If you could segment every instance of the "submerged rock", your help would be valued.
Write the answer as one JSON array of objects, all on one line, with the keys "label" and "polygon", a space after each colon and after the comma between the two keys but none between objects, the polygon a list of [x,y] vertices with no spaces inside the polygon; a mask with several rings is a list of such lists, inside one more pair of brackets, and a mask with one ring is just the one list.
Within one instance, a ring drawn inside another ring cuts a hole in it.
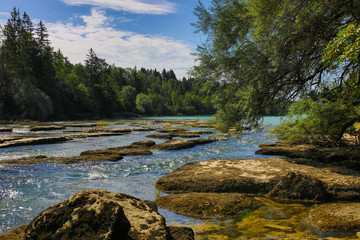
[{"label": "submerged rock", "polygon": [[110,193],[106,191],[96,190],[84,190],[72,196],[68,199],[49,208],[42,212],[27,225],[14,230],[7,234],[15,239],[34,240],[45,240],[49,239],[66,240],[70,239],[85,240],[115,240],[122,239],[143,240],[147,239],[152,240],[175,240],[186,239],[193,240],[194,236],[193,232],[190,228],[172,227],[167,227],[163,216],[158,213],[156,204],[150,201],[143,200],[121,193]]},{"label": "submerged rock", "polygon": [[168,195],[157,198],[155,202],[158,206],[182,215],[198,218],[222,218],[238,216],[239,217],[249,212],[258,208],[264,204],[252,197],[237,193],[185,193],[181,194]]},{"label": "submerged rock", "polygon": [[[220,160],[218,160],[188,163],[169,174],[165,175],[156,182],[156,188],[165,192],[174,193],[197,192],[212,192],[223,193],[227,192],[240,193],[249,193],[263,195],[267,194],[281,198],[316,200],[329,201],[334,198],[344,200],[359,199],[360,195],[360,175],[356,172],[348,170],[341,173],[337,173],[329,168],[320,168],[292,163],[284,159],[272,158],[267,158],[263,159]],[[300,180],[299,185],[293,185],[294,181]],[[294,179],[291,172],[296,172]],[[310,190],[304,190],[307,186]],[[325,193],[322,186],[326,189]],[[319,189],[320,193],[316,193]],[[272,189],[276,186],[275,190]]]},{"label": "submerged rock", "polygon": [[347,231],[360,232],[360,203],[332,203],[330,204],[323,204],[316,207],[311,213],[309,217],[310,221],[314,226],[323,231],[340,231],[342,232]]}]

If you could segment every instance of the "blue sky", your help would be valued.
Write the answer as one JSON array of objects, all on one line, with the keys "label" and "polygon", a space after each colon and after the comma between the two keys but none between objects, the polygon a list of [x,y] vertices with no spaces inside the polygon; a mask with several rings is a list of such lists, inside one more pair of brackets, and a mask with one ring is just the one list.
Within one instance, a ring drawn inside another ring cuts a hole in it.
[{"label": "blue sky", "polygon": [[106,59],[109,64],[114,64],[121,67],[135,67],[155,68],[161,71],[164,68],[174,70],[178,78],[186,75],[186,71],[194,64],[194,58],[191,54],[205,38],[199,34],[194,34],[195,29],[190,24],[196,21],[193,10],[198,0],[192,0],[0,0],[0,24],[5,24],[13,7],[19,8],[21,13],[26,11],[36,25],[41,19],[48,29],[52,46],[56,49],[60,48],[72,63],[83,63],[89,49],[93,48],[98,56]]}]

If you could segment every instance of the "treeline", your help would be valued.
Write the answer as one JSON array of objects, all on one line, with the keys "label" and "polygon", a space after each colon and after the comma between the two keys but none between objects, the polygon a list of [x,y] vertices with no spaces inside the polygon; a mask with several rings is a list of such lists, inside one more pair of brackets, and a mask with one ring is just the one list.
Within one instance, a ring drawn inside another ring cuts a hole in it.
[{"label": "treeline", "polygon": [[213,101],[214,97],[211,93],[202,91],[202,83],[192,78],[178,80],[173,71],[160,71],[149,69],[123,68],[108,64],[104,59],[98,57],[94,51],[90,49],[84,64],[73,64],[64,56],[60,50],[56,51],[51,47],[46,27],[41,21],[36,28],[29,17],[25,12],[22,16],[15,7],[11,13],[11,17],[1,30],[0,61],[0,102],[3,106],[0,118],[6,119],[35,119],[39,120],[60,119],[74,119],[142,115],[178,115],[211,114],[215,112]]}]

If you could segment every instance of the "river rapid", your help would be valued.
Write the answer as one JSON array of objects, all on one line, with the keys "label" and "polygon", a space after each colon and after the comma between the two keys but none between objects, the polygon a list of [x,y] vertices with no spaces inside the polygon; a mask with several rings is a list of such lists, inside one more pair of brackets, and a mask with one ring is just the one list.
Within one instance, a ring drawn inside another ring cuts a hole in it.
[{"label": "river rapid", "polygon": [[[163,194],[156,190],[154,186],[156,181],[163,176],[188,162],[221,159],[262,158],[267,156],[254,155],[259,146],[257,145],[276,141],[268,137],[268,130],[273,128],[279,122],[279,118],[269,117],[264,119],[264,123],[261,130],[248,132],[238,137],[226,138],[220,141],[183,150],[167,151],[154,150],[153,155],[145,156],[127,156],[117,162],[95,162],[64,165],[50,164],[41,164],[23,167],[12,167],[1,165],[1,160],[35,155],[58,156],[77,156],[83,151],[89,150],[104,149],[108,147],[126,146],[136,141],[153,140],[157,143],[165,142],[163,139],[149,139],[144,136],[158,132],[132,132],[127,135],[105,137],[77,138],[66,142],[54,144],[15,147],[0,149],[0,234],[7,232],[21,225],[28,223],[44,209],[68,198],[75,193],[85,189],[98,189],[128,194],[143,199],[152,200]],[[241,219],[209,220],[200,220],[186,217],[161,209],[160,213],[165,216],[168,225],[186,225],[194,228],[197,239],[236,239],[247,235],[240,231],[256,231],[255,226],[246,226],[246,222]],[[134,128],[134,124],[139,121],[143,124],[148,124],[154,119],[130,120],[110,120],[105,128]],[[42,136],[64,135],[63,130],[39,132],[35,134]],[[16,126],[13,134],[28,135],[27,125]],[[299,211],[300,215],[308,211],[304,205],[299,206],[295,204],[292,211]],[[189,127],[188,130],[204,130],[204,128]],[[165,125],[161,124],[153,127],[161,128]],[[3,137],[11,133],[0,133]],[[265,218],[272,219],[273,215]],[[67,128],[74,130],[79,128]],[[202,135],[206,137],[211,135]]]}]

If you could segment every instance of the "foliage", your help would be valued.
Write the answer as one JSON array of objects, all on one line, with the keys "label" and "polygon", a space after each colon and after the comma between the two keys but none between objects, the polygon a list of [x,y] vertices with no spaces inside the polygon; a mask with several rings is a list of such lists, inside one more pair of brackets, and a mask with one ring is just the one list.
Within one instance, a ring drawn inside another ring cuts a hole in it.
[{"label": "foliage", "polygon": [[[227,129],[231,126],[256,126],[261,117],[273,109],[283,109],[291,102],[310,98],[314,92],[321,93],[323,99],[316,99],[298,102],[289,113],[296,112],[291,125],[288,119],[286,126],[290,132],[297,128],[296,140],[309,134],[311,139],[318,139],[322,136],[336,141],[348,124],[348,116],[343,112],[348,112],[352,122],[357,117],[360,95],[357,89],[360,84],[359,61],[359,40],[360,2],[351,0],[310,1],[305,0],[212,0],[208,7],[200,2],[194,12],[198,19],[193,25],[201,32],[207,35],[207,41],[199,47],[196,55],[200,65],[193,68],[193,76],[200,79],[206,79],[208,88],[217,87],[217,117],[222,127]],[[301,116],[319,110],[313,121],[312,117],[297,119],[297,115]],[[330,116],[343,124],[328,123],[324,120]],[[283,133],[282,137],[293,141],[293,135]]]},{"label": "foliage", "polygon": [[8,21],[1,29],[0,56],[0,100],[4,100],[4,113],[1,118],[17,119],[23,118],[43,120],[125,116],[140,114],[145,115],[209,114],[213,114],[215,110],[212,100],[212,92],[201,92],[202,84],[193,78],[177,79],[173,71],[164,69],[160,72],[155,69],[122,68],[110,65],[103,59],[97,56],[94,50],[90,49],[84,64],[72,64],[59,50],[55,52],[50,45],[47,30],[44,24],[41,20],[37,27],[33,25],[29,16],[25,13],[21,16],[19,10],[14,8]]},{"label": "foliage", "polygon": [[313,143],[320,144],[337,143],[343,135],[344,131],[353,125],[360,117],[360,106],[350,106],[345,103],[334,102],[324,99],[316,101],[308,99],[295,102],[290,108],[287,118],[283,120],[282,124],[276,127],[272,132],[274,136],[280,139],[296,143]]}]

